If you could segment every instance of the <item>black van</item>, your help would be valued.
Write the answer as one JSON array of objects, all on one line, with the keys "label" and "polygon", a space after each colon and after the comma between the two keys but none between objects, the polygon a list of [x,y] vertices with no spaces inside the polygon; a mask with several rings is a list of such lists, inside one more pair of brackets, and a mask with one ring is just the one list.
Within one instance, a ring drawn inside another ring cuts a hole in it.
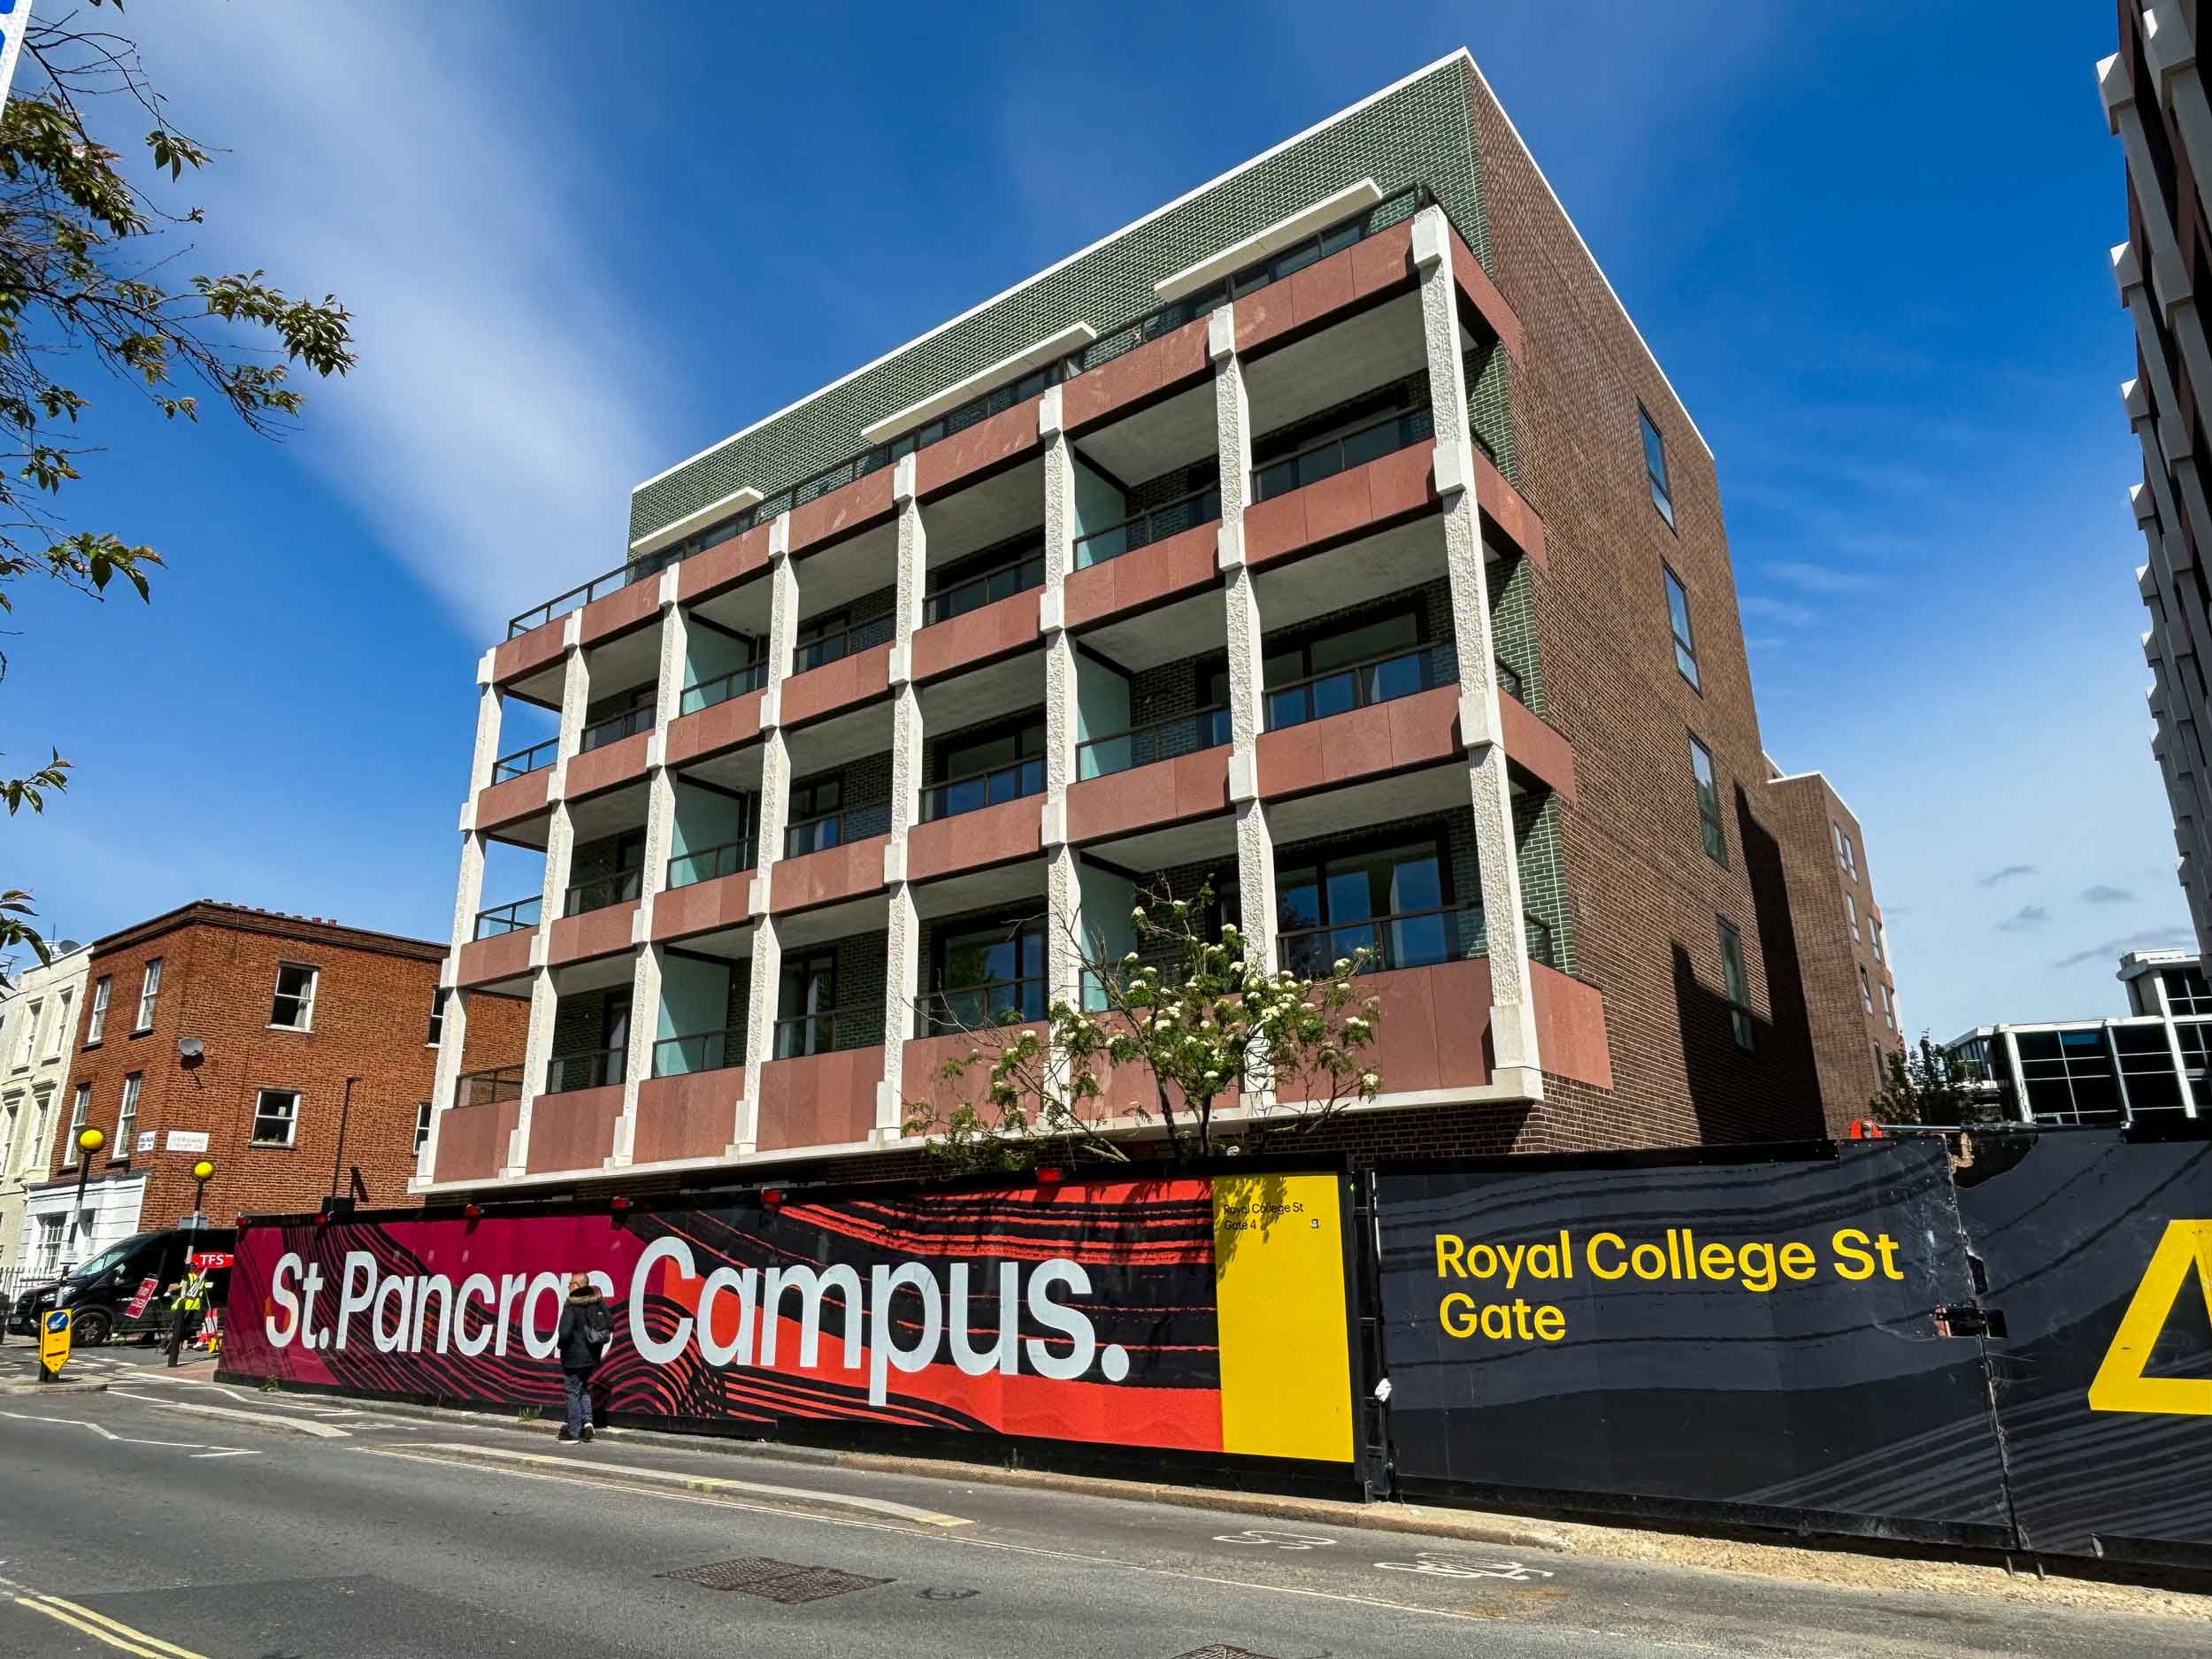
[{"label": "black van", "polygon": [[[188,1256],[199,1252],[233,1252],[236,1233],[230,1228],[170,1229],[142,1233],[117,1243],[73,1271],[58,1283],[25,1289],[9,1310],[8,1331],[27,1334],[35,1332],[41,1314],[59,1305],[73,1311],[73,1346],[97,1346],[115,1335],[152,1335],[168,1329],[168,1287],[182,1277]],[[128,1311],[142,1284],[150,1277],[155,1289],[134,1317]],[[227,1269],[212,1273],[210,1307],[219,1307]]]}]

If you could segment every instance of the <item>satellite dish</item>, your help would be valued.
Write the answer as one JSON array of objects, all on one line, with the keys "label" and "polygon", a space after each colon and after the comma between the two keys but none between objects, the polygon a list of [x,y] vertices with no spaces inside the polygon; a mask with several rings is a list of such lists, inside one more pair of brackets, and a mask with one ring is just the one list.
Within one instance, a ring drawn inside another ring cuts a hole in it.
[{"label": "satellite dish", "polygon": [[190,1037],[180,1038],[177,1043],[177,1050],[181,1059],[188,1062],[197,1060],[203,1056],[204,1046],[200,1039]]},{"label": "satellite dish", "polygon": [[57,955],[65,955],[75,951],[82,948],[81,941],[65,937],[58,941],[54,948]]}]

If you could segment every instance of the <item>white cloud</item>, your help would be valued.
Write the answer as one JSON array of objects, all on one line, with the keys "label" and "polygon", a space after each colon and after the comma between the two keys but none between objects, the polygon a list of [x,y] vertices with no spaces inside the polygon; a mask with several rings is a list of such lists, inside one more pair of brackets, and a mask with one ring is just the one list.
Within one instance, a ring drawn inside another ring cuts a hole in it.
[{"label": "white cloud", "polygon": [[504,616],[622,560],[629,486],[686,450],[658,434],[643,366],[658,359],[598,253],[611,234],[593,206],[607,194],[585,157],[565,152],[575,130],[544,116],[578,96],[580,70],[556,85],[546,65],[518,52],[513,28],[480,29],[465,14],[419,27],[392,8],[306,7],[240,0],[213,10],[131,19],[178,125],[227,153],[182,188],[210,211],[195,266],[269,265],[269,279],[291,290],[335,290],[353,311],[360,363],[344,383],[311,384],[306,428],[292,447],[374,525],[388,549],[449,607],[472,635],[492,638]]},{"label": "white cloud", "polygon": [[1875,586],[1875,579],[1867,572],[1797,560],[1770,561],[1764,567],[1770,576],[1811,592],[1832,595],[1864,591]]},{"label": "white cloud", "polygon": [[1740,598],[1740,610],[1744,616],[1760,618],[1783,626],[1800,626],[1809,625],[1816,619],[1816,613],[1810,608],[1800,603],[1763,595],[1749,595]]}]

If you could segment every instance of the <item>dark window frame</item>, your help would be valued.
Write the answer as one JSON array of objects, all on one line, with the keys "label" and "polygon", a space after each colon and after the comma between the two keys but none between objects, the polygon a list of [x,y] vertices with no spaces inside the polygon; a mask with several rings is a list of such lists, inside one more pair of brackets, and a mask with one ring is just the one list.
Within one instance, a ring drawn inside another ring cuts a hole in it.
[{"label": "dark window frame", "polygon": [[[1693,731],[1687,734],[1691,755],[1694,797],[1700,820],[1702,848],[1708,856],[1721,868],[1727,868],[1725,827],[1721,808],[1717,770],[1710,750]],[[1709,777],[1710,809],[1708,812],[1708,784],[1697,778],[1697,761],[1701,756]]]},{"label": "dark window frame", "polygon": [[1637,403],[1640,428],[1640,438],[1652,505],[1670,528],[1678,534],[1672,499],[1671,472],[1665,437],[1640,398]]},{"label": "dark window frame", "polygon": [[1724,993],[1731,1017],[1732,1033],[1737,1047],[1747,1054],[1756,1053],[1755,1015],[1751,1008],[1747,962],[1743,953],[1742,936],[1732,922],[1724,917],[1717,917],[1717,934],[1723,971]]},{"label": "dark window frame", "polygon": [[[1669,562],[1662,560],[1663,592],[1667,603],[1669,630],[1673,646],[1675,664],[1679,677],[1702,696],[1701,672],[1694,639],[1694,626],[1686,585]],[[1676,630],[1675,601],[1678,595],[1680,603],[1680,631]]]},{"label": "dark window frame", "polygon": [[1327,915],[1327,867],[1339,861],[1351,862],[1394,847],[1412,847],[1427,841],[1435,849],[1442,908],[1457,909],[1448,826],[1440,822],[1431,825],[1425,833],[1386,828],[1340,841],[1332,841],[1320,855],[1277,854],[1274,874],[1278,897],[1278,932],[1293,931],[1282,926],[1280,895],[1286,867],[1296,869],[1310,865],[1318,872],[1317,888],[1324,915],[1312,926],[1325,928],[1356,926],[1368,918],[1355,918],[1340,921]]}]

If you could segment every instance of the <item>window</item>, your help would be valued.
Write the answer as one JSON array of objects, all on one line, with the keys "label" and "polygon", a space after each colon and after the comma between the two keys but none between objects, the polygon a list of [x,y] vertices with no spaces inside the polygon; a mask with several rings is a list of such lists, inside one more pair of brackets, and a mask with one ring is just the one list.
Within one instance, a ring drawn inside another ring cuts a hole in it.
[{"label": "window", "polygon": [[1726,864],[1725,840],[1717,780],[1709,751],[1694,734],[1688,739],[1696,802],[1704,850],[1716,863]]},{"label": "window", "polygon": [[110,1148],[111,1157],[127,1160],[131,1154],[143,1076],[140,1071],[125,1076],[113,1147]]},{"label": "window", "polygon": [[1717,931],[1726,996],[1730,1009],[1732,1033],[1737,1046],[1747,1052],[1755,1050],[1755,1033],[1749,1001],[1748,983],[1740,936],[1735,926],[1724,918],[1717,919]]},{"label": "window", "polygon": [[263,1088],[257,1092],[250,1143],[255,1146],[289,1147],[294,1143],[301,1094],[294,1090]]},{"label": "window", "polygon": [[1881,989],[1886,1021],[1891,1030],[1897,1030],[1897,1024],[1893,987],[1885,983]]},{"label": "window", "polygon": [[429,1137],[433,1114],[433,1102],[426,1100],[419,1103],[416,1115],[412,1147],[414,1152],[419,1156]]},{"label": "window", "polygon": [[1045,1017],[1045,923],[1033,917],[1022,922],[938,932],[933,939],[934,994],[926,1010],[928,1034],[936,1035],[997,1025],[1015,1020],[1040,1020]]},{"label": "window", "polygon": [[319,971],[303,964],[280,964],[269,1024],[273,1028],[304,1031],[311,1030],[313,1007]]},{"label": "window", "polygon": [[1877,1042],[1872,1045],[1872,1052],[1876,1085],[1878,1091],[1885,1086],[1886,1081],[1886,1068],[1885,1052],[1881,1045]]},{"label": "window", "polygon": [[1855,942],[1862,938],[1859,918],[1854,896],[1847,892],[1846,896],[1847,915],[1852,936]]},{"label": "window", "polygon": [[59,1215],[41,1215],[36,1217],[40,1235],[35,1247],[37,1277],[49,1277],[59,1272],[64,1237],[65,1217]]},{"label": "window", "polygon": [[786,957],[781,965],[774,1053],[776,1058],[787,1058],[830,1051],[835,1048],[835,1017],[836,956],[833,952]]},{"label": "window", "polygon": [[1861,984],[1863,1009],[1866,1015],[1872,1016],[1876,1011],[1869,977],[1863,965],[1859,965],[1857,971]]},{"label": "window", "polygon": [[1686,588],[1671,568],[1662,565],[1676,662],[1679,673],[1694,688],[1701,689]]},{"label": "window", "polygon": [[96,982],[88,1013],[88,1028],[85,1041],[87,1047],[95,1046],[102,1041],[111,990],[111,976],[102,975]]},{"label": "window", "polygon": [[1647,412],[1640,403],[1639,411],[1644,454],[1652,503],[1671,528],[1675,524],[1663,439]]},{"label": "window", "polygon": [[68,1041],[73,991],[65,988],[60,994],[57,1002],[56,1016],[45,1057],[49,1061],[58,1060]]},{"label": "window", "polygon": [[73,1099],[72,1114],[66,1131],[63,1168],[74,1168],[79,1159],[78,1135],[85,1126],[88,1114],[92,1086],[88,1081],[78,1083]]},{"label": "window", "polygon": [[1362,622],[1289,640],[1267,641],[1263,660],[1266,729],[1272,731],[1429,689],[1442,669],[1424,647],[1422,618],[1409,607]]},{"label": "window", "polygon": [[17,1032],[13,1059],[14,1070],[24,1070],[30,1066],[34,1055],[36,1031],[43,1004],[42,1000],[33,1000],[25,1008],[21,1023]]},{"label": "window", "polygon": [[1868,938],[1873,955],[1878,961],[1885,961],[1882,926],[1878,918],[1870,913],[1868,919]]},{"label": "window", "polygon": [[1363,849],[1346,849],[1325,860],[1283,864],[1277,872],[1279,948],[1284,967],[1304,977],[1325,977],[1336,961],[1363,949],[1370,953],[1369,966],[1379,970],[1430,965],[1480,954],[1482,938],[1479,910],[1463,912],[1451,907],[1448,856],[1440,837],[1408,842],[1386,842]]},{"label": "window", "polygon": [[1839,826],[1832,821],[1832,832],[1836,847],[1840,867],[1855,881],[1856,876],[1855,849],[1851,838],[1841,830]]},{"label": "window", "polygon": [[448,991],[444,987],[434,990],[433,1007],[429,1016],[425,1046],[435,1048],[441,1045],[442,1038],[442,1026]]},{"label": "window", "polygon": [[146,963],[143,972],[140,1001],[134,1029],[134,1033],[150,1030],[154,1021],[162,972],[162,958],[156,957]]}]

